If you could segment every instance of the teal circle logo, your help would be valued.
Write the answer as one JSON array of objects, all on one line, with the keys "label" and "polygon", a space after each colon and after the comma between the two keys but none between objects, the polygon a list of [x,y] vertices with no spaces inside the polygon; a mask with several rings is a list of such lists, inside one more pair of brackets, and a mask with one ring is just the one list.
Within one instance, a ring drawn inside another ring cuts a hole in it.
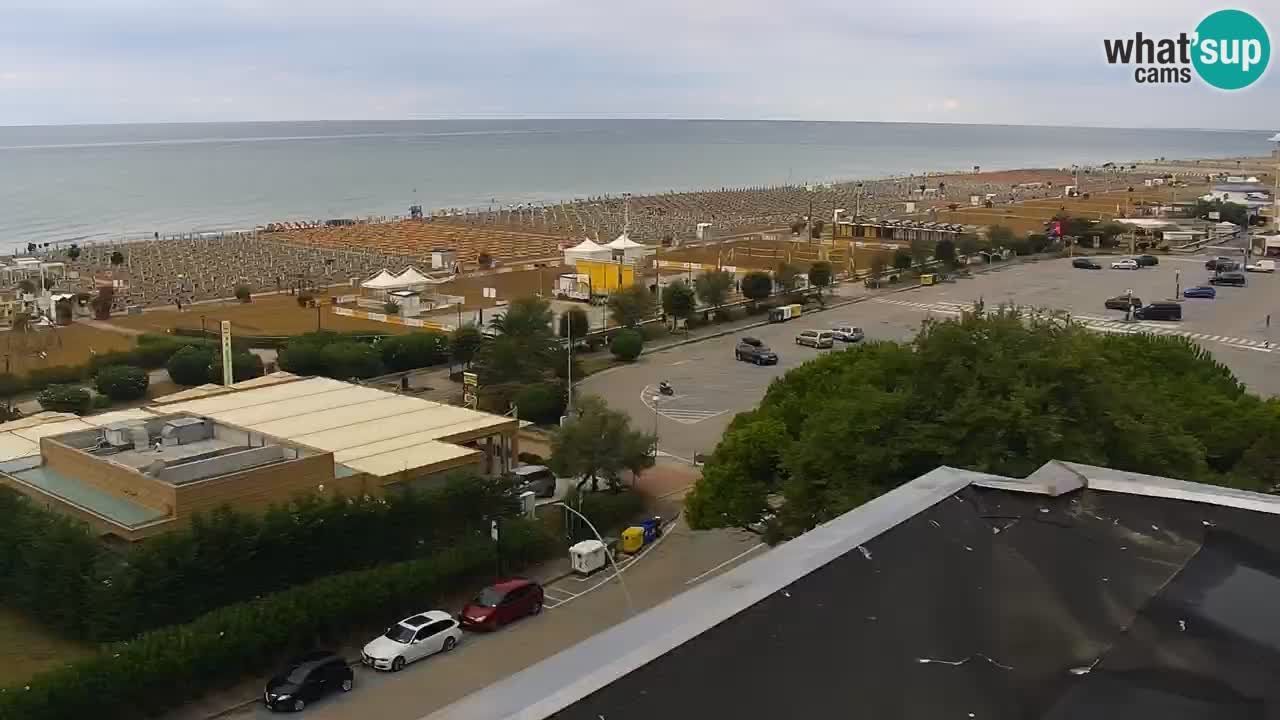
[{"label": "teal circle logo", "polygon": [[1205,17],[1197,27],[1192,61],[1200,77],[1211,86],[1224,90],[1237,90],[1249,86],[1262,76],[1268,64],[1270,52],[1269,38],[1265,27],[1249,13],[1238,10],[1220,10]]}]

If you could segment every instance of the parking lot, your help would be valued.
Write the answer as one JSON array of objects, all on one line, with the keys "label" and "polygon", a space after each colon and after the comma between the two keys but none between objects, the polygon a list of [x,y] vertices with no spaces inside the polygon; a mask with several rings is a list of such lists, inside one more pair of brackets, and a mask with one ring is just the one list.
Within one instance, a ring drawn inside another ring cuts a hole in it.
[{"label": "parking lot", "polygon": [[[1002,304],[1067,311],[1092,331],[1114,333],[1146,332],[1187,337],[1208,349],[1256,393],[1268,395],[1280,394],[1280,381],[1273,369],[1280,358],[1266,319],[1272,313],[1280,323],[1280,276],[1249,273],[1247,287],[1217,287],[1217,299],[1184,299],[1182,322],[1126,322],[1124,311],[1105,309],[1104,300],[1130,290],[1145,303],[1175,298],[1180,289],[1207,283],[1210,274],[1204,267],[1207,256],[1161,257],[1159,265],[1134,271],[1109,270],[1110,261],[1102,262],[1104,270],[1075,270],[1067,259],[1015,265],[953,282],[872,297],[866,301],[645,356],[632,365],[587,378],[580,390],[600,395],[613,406],[630,413],[638,427],[657,429],[660,452],[691,460],[694,454],[710,452],[735,414],[756,407],[773,379],[821,353],[841,351],[841,342],[831,351],[795,346],[794,337],[799,331],[843,324],[862,326],[868,339],[906,340],[914,336],[924,318],[951,319],[980,300],[988,310]],[[734,360],[734,346],[743,334],[759,338],[779,354],[778,366],[756,366]],[[666,379],[676,391],[673,396],[659,396],[655,386]]]}]

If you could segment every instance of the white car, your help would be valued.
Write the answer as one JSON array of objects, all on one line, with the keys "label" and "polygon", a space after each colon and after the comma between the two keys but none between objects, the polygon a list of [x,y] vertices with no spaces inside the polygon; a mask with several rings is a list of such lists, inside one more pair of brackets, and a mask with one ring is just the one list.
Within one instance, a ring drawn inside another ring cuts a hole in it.
[{"label": "white car", "polygon": [[1272,260],[1259,260],[1245,266],[1245,270],[1249,272],[1272,273],[1276,271],[1276,262]]},{"label": "white car", "polygon": [[462,638],[462,632],[457,621],[448,613],[440,610],[432,610],[409,617],[391,626],[380,636],[364,646],[361,656],[362,663],[377,670],[399,671],[407,664],[439,652],[447,652],[455,648]]},{"label": "white car", "polygon": [[832,332],[824,330],[805,330],[798,334],[795,339],[796,345],[805,345],[819,349],[833,348],[834,340]]},{"label": "white car", "polygon": [[1111,263],[1111,268],[1114,269],[1135,270],[1139,269],[1140,266],[1136,260],[1132,259],[1126,259]]},{"label": "white car", "polygon": [[850,343],[855,343],[863,340],[864,334],[861,328],[854,326],[843,325],[832,327],[831,332],[835,340]]}]

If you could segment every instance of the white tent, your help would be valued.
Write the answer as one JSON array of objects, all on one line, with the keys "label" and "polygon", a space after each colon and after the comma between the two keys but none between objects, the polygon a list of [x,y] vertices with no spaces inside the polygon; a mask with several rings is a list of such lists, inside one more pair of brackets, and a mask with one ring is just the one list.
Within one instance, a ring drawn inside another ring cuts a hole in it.
[{"label": "white tent", "polygon": [[405,286],[385,268],[374,277],[361,283],[363,288],[377,290],[386,290]]},{"label": "white tent", "polygon": [[414,267],[410,266],[395,278],[398,283],[403,286],[421,285],[431,283],[430,279],[418,271]]},{"label": "white tent", "polygon": [[652,253],[654,248],[631,240],[625,231],[613,241],[606,245],[615,258],[621,257],[624,262],[634,262]]},{"label": "white tent", "polygon": [[611,250],[586,238],[582,243],[563,251],[564,265],[575,265],[580,260],[612,260],[612,254]]}]

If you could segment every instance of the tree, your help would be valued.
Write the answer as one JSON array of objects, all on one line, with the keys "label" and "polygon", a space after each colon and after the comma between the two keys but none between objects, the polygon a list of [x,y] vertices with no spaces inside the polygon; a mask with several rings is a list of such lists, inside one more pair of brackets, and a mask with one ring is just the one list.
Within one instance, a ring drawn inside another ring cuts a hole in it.
[{"label": "tree", "polygon": [[101,286],[98,290],[97,295],[91,303],[95,314],[95,318],[99,320],[109,320],[114,300],[114,288],[111,286]]},{"label": "tree", "polygon": [[1246,226],[1249,220],[1248,207],[1242,204],[1227,202],[1221,199],[1208,200],[1198,199],[1191,211],[1191,216],[1203,219],[1209,219],[1210,212],[1218,212],[1220,221],[1230,222],[1237,225]]},{"label": "tree", "polygon": [[110,264],[113,266],[118,266],[124,264],[125,260],[123,253],[119,251],[113,251],[110,257]]},{"label": "tree", "polygon": [[236,299],[243,303],[251,302],[251,290],[248,285],[240,284],[234,288],[234,295]]},{"label": "tree", "polygon": [[[321,351],[321,359],[324,368],[322,374],[328,377],[341,380],[370,378],[383,374],[384,370],[379,353],[368,344],[352,341],[340,341],[325,345]],[[233,354],[233,367],[236,361]]]},{"label": "tree", "polygon": [[81,254],[81,250],[76,243],[72,243],[68,249],[66,254],[69,259],[74,262],[79,258]]},{"label": "tree", "polygon": [[208,382],[208,369],[212,363],[214,351],[210,346],[189,346],[181,348],[171,355],[165,366],[171,380],[176,384],[188,386],[195,386]]},{"label": "tree", "polygon": [[952,240],[942,239],[936,245],[934,251],[934,258],[939,261],[944,263],[950,267],[956,267],[958,263],[955,244]]},{"label": "tree", "polygon": [[869,270],[871,278],[879,279],[883,274],[887,263],[885,253],[881,252],[875,252],[871,257],[869,264]]},{"label": "tree", "polygon": [[696,307],[695,292],[684,280],[676,280],[662,289],[662,310],[669,317],[686,321],[693,313]]},{"label": "tree", "polygon": [[62,298],[56,302],[54,308],[55,320],[58,325],[68,325],[72,322],[73,316],[73,307],[71,298]]},{"label": "tree", "polygon": [[91,394],[87,389],[73,385],[63,385],[56,384],[48,386],[38,394],[37,399],[42,408],[49,411],[82,414],[88,410],[91,402]]},{"label": "tree", "polygon": [[616,290],[609,295],[606,302],[611,318],[615,324],[625,327],[635,327],[645,320],[653,317],[655,313],[655,303],[653,295],[648,289],[640,285],[633,285]]},{"label": "tree", "polygon": [[909,251],[904,249],[899,249],[894,252],[893,259],[893,268],[900,270],[906,270],[912,267],[912,257]]},{"label": "tree", "polygon": [[820,219],[813,221],[810,234],[812,239],[821,239],[823,231],[825,227],[825,222]]},{"label": "tree", "polygon": [[643,337],[638,331],[631,329],[624,329],[614,334],[610,346],[610,351],[616,358],[625,362],[632,362],[641,354],[643,347]]},{"label": "tree", "polygon": [[36,291],[36,285],[32,280],[24,278],[17,283],[18,287],[24,294],[34,294]]},{"label": "tree", "polygon": [[577,307],[572,307],[560,314],[558,324],[559,338],[583,338],[590,330],[589,317],[584,309]]},{"label": "tree", "polygon": [[792,235],[799,235],[805,228],[807,224],[805,220],[797,219],[790,224],[790,228]]},{"label": "tree", "polygon": [[543,382],[526,386],[517,393],[514,399],[520,419],[542,424],[556,424],[565,410],[567,398],[565,386],[561,383]]},{"label": "tree", "polygon": [[[264,364],[259,356],[247,350],[233,350],[232,357],[232,380],[236,383],[262,376],[264,372]],[[223,379],[222,354],[220,350],[212,354],[210,362],[206,369],[206,377],[208,382],[215,384],[222,384]],[[346,378],[354,375],[331,375],[333,377]]]},{"label": "tree", "polygon": [[989,227],[987,233],[987,238],[990,245],[997,248],[1002,247],[1007,247],[1017,240],[1016,234],[1009,227],[997,224]]},{"label": "tree", "polygon": [[956,245],[956,249],[961,255],[968,256],[975,254],[978,250],[979,246],[979,240],[977,236],[971,233],[964,233],[959,236]]},{"label": "tree", "polygon": [[[295,339],[286,344],[279,352],[277,360],[280,369],[294,374],[307,376],[314,375],[326,375],[325,359],[323,355],[324,344],[316,342],[305,342]],[[206,379],[200,382],[207,382],[207,370],[209,363],[204,365]],[[210,363],[212,360],[212,352],[210,352]]]},{"label": "tree", "polygon": [[821,298],[822,289],[827,287],[832,283],[833,277],[832,267],[829,261],[818,261],[813,263],[808,273],[809,281],[814,287],[818,288],[819,298]]},{"label": "tree", "polygon": [[921,238],[917,238],[910,241],[910,256],[912,261],[912,265],[918,267],[923,267],[929,257],[929,249],[928,242]]},{"label": "tree", "polygon": [[477,257],[477,263],[480,268],[487,269],[493,266],[493,257],[487,252],[480,252]]},{"label": "tree", "polygon": [[559,344],[552,332],[553,314],[549,302],[542,298],[531,296],[513,300],[504,314],[493,319],[489,325],[495,335],[481,347],[475,361],[481,384],[489,388],[504,383],[528,384],[544,380],[554,370]]},{"label": "tree", "polygon": [[0,373],[0,398],[4,398],[7,411],[12,411],[12,399],[21,393],[24,388],[24,384],[20,378],[10,372]]},{"label": "tree", "polygon": [[[686,503],[691,527],[762,527],[770,539],[790,538],[941,465],[1023,478],[1052,458],[1162,476],[1265,490],[1277,472],[1266,470],[1280,438],[1280,401],[1254,397],[1207,351],[1182,338],[1144,335],[1097,335],[1063,317],[1027,317],[1005,307],[982,317],[967,313],[957,320],[927,322],[911,343],[875,342],[854,353],[831,354],[805,364],[773,383],[759,407],[733,419]],[[1161,433],[1143,432],[1153,417],[1161,418]],[[1219,419],[1214,424],[1196,421],[1208,415]]]},{"label": "tree", "polygon": [[594,396],[578,397],[573,413],[564,425],[552,436],[550,465],[558,476],[579,478],[578,488],[590,482],[592,491],[599,491],[599,482],[602,478],[614,489],[620,488],[621,472],[634,465],[645,465],[639,454],[652,455],[656,440],[655,436],[631,429],[629,415],[609,408],[603,400]]},{"label": "tree", "polygon": [[98,392],[108,397],[114,401],[129,401],[144,397],[149,384],[148,373],[141,368],[128,365],[112,365],[100,369],[95,379],[95,386]]},{"label": "tree", "polygon": [[746,274],[741,281],[741,291],[744,296],[755,303],[767,298],[772,294],[773,286],[773,281],[768,273],[760,271],[753,271]]},{"label": "tree", "polygon": [[704,272],[695,279],[695,288],[698,298],[706,305],[713,308],[723,305],[731,288],[733,287],[734,275],[728,271],[720,270]]},{"label": "tree", "polygon": [[433,366],[446,362],[449,357],[448,337],[441,332],[425,331],[383,338],[377,346],[383,362],[387,369],[394,372],[400,372]]},{"label": "tree", "polygon": [[796,288],[799,271],[797,267],[789,263],[781,263],[776,269],[774,273],[774,281],[780,292],[788,293]]},{"label": "tree", "polygon": [[483,333],[473,324],[465,324],[453,330],[450,337],[450,351],[452,360],[465,367],[469,368],[484,340]]}]

